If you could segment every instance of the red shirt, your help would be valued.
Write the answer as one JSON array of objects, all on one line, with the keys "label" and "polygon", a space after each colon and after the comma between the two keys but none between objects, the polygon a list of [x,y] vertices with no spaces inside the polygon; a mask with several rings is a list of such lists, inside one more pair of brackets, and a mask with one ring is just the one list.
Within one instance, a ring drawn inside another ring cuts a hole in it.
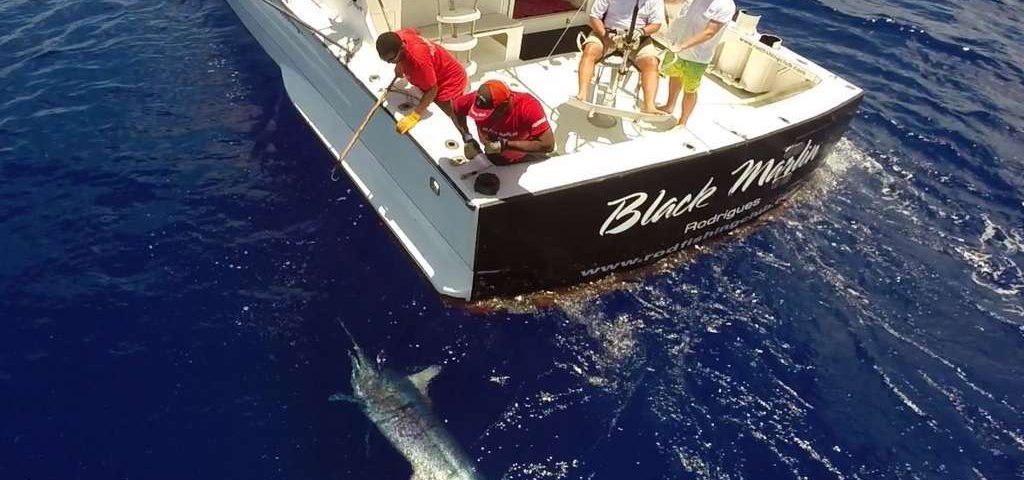
[{"label": "red shirt", "polygon": [[404,54],[399,62],[405,78],[414,86],[425,92],[438,85],[437,101],[450,101],[463,93],[468,85],[468,79],[464,68],[454,56],[442,47],[423,38],[413,28],[406,28],[394,32],[402,39],[404,46]]},{"label": "red shirt", "polygon": [[[500,139],[508,140],[528,140],[535,139],[551,129],[540,101],[528,93],[512,92],[510,97],[511,105],[508,111],[501,115],[495,114],[484,121],[476,123],[479,136],[484,142]],[[474,92],[462,96],[454,100],[454,112],[458,115],[467,116],[478,95]],[[500,153],[504,158],[511,161],[519,160],[528,154],[524,152],[507,150]]]}]

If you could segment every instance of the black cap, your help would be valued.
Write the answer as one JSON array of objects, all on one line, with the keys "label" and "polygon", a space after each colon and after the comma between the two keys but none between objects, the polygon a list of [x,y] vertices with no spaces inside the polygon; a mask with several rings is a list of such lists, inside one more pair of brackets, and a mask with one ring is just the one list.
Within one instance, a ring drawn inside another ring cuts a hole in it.
[{"label": "black cap", "polygon": [[491,173],[483,173],[476,177],[474,185],[474,190],[478,193],[490,196],[496,195],[500,188],[500,181],[498,177]]},{"label": "black cap", "polygon": [[376,49],[381,59],[390,62],[394,60],[394,59],[402,49],[403,43],[402,39],[394,32],[385,32],[377,37],[376,42]]}]

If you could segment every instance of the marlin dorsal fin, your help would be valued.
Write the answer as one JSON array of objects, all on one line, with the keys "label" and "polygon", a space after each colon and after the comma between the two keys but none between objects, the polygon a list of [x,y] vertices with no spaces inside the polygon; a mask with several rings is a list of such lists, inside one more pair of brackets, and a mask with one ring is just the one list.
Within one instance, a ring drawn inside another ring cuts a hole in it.
[{"label": "marlin dorsal fin", "polygon": [[428,388],[430,383],[441,371],[441,367],[434,365],[422,370],[407,377],[415,387],[425,398],[428,397]]}]

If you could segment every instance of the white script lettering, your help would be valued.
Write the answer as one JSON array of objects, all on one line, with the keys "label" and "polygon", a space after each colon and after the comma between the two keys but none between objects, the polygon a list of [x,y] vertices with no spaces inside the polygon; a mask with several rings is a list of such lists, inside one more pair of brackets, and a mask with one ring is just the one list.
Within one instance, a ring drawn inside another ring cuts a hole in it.
[{"label": "white script lettering", "polygon": [[662,220],[676,217],[708,206],[708,202],[718,189],[712,176],[702,189],[695,194],[691,192],[680,198],[672,197],[665,201],[666,191],[662,189],[652,203],[641,214],[641,209],[647,202],[649,195],[643,192],[637,192],[607,203],[607,205],[616,207],[600,228],[599,235],[603,236],[607,234],[613,235],[625,232],[637,225],[645,226]]},{"label": "white script lettering", "polygon": [[817,156],[821,147],[809,141],[799,155],[792,155],[783,161],[778,162],[773,158],[766,161],[757,161],[750,159],[732,172],[733,177],[740,173],[728,193],[731,197],[736,191],[745,192],[756,180],[759,187],[772,184],[788,176],[798,169],[806,165]]}]

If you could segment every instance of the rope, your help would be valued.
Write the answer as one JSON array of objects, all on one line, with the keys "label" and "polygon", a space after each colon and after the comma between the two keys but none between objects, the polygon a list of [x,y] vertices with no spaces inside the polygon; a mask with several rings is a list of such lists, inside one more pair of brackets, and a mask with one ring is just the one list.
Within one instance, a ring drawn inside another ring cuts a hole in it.
[{"label": "rope", "polygon": [[579,7],[571,18],[567,25],[560,35],[558,39],[553,46],[551,50],[545,59],[546,61],[550,61],[551,58],[565,36],[568,31],[572,27],[576,20],[579,14],[583,11],[586,6],[588,2],[585,1],[581,2]]},{"label": "rope", "polygon": [[318,30],[278,4],[270,0],[260,0],[264,3],[270,6],[291,20],[320,38],[324,42],[337,47],[349,55],[354,55],[354,52],[349,48],[331,39]]},{"label": "rope", "polygon": [[394,31],[389,19],[384,5],[382,0],[376,0],[381,10],[382,16],[389,31]]}]

